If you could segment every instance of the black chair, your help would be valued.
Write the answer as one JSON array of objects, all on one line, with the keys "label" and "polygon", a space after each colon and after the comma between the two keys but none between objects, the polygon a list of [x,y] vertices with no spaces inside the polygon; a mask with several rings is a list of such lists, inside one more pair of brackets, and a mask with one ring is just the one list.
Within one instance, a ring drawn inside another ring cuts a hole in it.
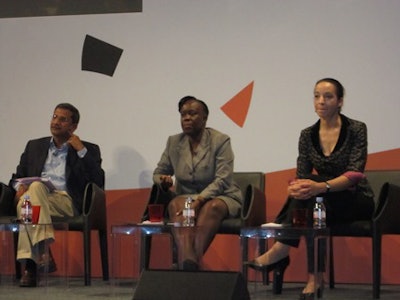
[{"label": "black chair", "polygon": [[363,221],[358,221],[346,224],[335,225],[331,227],[330,249],[330,270],[329,274],[330,288],[335,288],[334,270],[333,237],[367,237],[371,238],[372,248],[372,269],[373,291],[373,298],[377,300],[380,296],[381,272],[381,246],[382,236],[386,234],[400,234],[400,170],[391,170],[389,171],[368,171],[365,173],[374,191],[375,196],[379,195],[376,201],[375,211],[371,220]]},{"label": "black chair", "polygon": [[15,194],[12,189],[11,189],[6,185],[0,182],[0,217],[1,223],[6,223],[10,222],[15,218],[16,214],[16,208],[13,201],[14,195]]},{"label": "black chair", "polygon": [[[15,221],[16,216],[16,208],[13,201],[14,197],[14,191],[4,184],[0,182],[0,224],[7,224]],[[17,280],[21,278],[21,271],[19,262],[15,261],[16,276]],[[13,232],[14,240],[14,245],[15,253],[18,245],[18,232]]]},{"label": "black chair", "polygon": [[[220,234],[232,234],[240,236],[241,227],[259,226],[265,222],[266,218],[266,199],[264,189],[265,191],[265,174],[261,172],[234,172],[234,179],[241,189],[243,196],[243,201],[241,213],[239,217],[230,219],[225,219],[222,223],[217,233]],[[153,185],[149,197],[148,204],[157,203],[161,203],[165,205],[172,199],[173,195],[170,191],[166,192],[162,191],[157,185]],[[144,268],[148,270],[149,266],[151,247],[151,235],[144,237],[145,247],[144,256]],[[248,242],[247,238],[242,238],[242,260],[244,261],[248,260]],[[173,253],[173,260],[175,264],[177,260],[176,250],[174,248]],[[244,278],[247,279],[247,270],[244,266],[243,273]],[[265,250],[265,242],[260,241],[260,247]],[[147,209],[145,210],[143,220],[147,219]]]},{"label": "black chair", "polygon": [[[84,196],[82,211],[81,215],[71,218],[52,218],[54,222],[64,222],[68,223],[68,231],[80,231],[83,235],[84,278],[85,286],[91,285],[91,230],[97,230],[99,235],[99,239],[101,258],[103,276],[103,280],[109,280],[108,250],[107,241],[107,226],[106,211],[105,194],[104,190],[93,183],[90,183],[86,185]],[[0,220],[4,222],[9,222],[16,217],[16,213],[14,205],[14,190],[2,183],[0,183],[1,188],[0,193],[0,213],[2,216]],[[21,274],[19,265],[17,262],[16,269],[16,277],[19,278]],[[17,237],[14,242],[17,243]]]},{"label": "black chair", "polygon": [[[265,174],[261,172],[234,172],[234,179],[241,189],[244,200],[240,217],[232,219],[225,219],[222,223],[217,234],[231,234],[240,236],[242,227],[256,227],[266,222],[266,207],[265,184]],[[242,262],[249,260],[248,247],[248,237],[241,237],[242,258]],[[260,239],[258,247],[260,252],[266,252],[266,242]],[[242,273],[245,281],[247,282],[247,265],[242,265]],[[263,282],[266,284],[270,283],[267,276],[263,276]]]}]

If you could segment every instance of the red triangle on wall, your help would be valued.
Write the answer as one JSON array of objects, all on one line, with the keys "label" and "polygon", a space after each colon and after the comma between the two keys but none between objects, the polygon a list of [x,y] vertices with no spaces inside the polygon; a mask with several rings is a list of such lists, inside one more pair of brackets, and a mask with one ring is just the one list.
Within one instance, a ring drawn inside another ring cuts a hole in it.
[{"label": "red triangle on wall", "polygon": [[250,104],[253,90],[254,81],[250,83],[233,97],[221,107],[221,110],[235,123],[242,128],[245,123]]}]

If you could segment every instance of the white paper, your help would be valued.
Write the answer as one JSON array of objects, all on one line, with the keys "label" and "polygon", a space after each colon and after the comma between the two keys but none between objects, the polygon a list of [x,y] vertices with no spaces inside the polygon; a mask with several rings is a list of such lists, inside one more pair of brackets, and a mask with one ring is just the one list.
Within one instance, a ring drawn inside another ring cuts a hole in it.
[{"label": "white paper", "polygon": [[265,223],[260,226],[262,227],[283,227],[283,225],[281,224],[271,222],[269,223]]},{"label": "white paper", "polygon": [[45,184],[49,191],[53,191],[55,190],[55,186],[52,183],[49,178],[41,177],[22,177],[24,178],[20,178],[16,179],[16,181],[22,184],[26,185],[30,185],[32,182],[39,181]]},{"label": "white paper", "polygon": [[157,225],[164,224],[163,221],[157,222],[152,222],[148,220],[146,220],[138,224],[149,225]]}]

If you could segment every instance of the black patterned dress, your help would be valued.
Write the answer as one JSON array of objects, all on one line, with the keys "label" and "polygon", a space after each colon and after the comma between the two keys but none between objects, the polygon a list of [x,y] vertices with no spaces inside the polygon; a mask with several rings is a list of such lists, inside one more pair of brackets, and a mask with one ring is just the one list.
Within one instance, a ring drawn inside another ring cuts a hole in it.
[{"label": "black patterned dress", "polygon": [[[364,172],[368,154],[367,149],[367,128],[365,123],[351,119],[341,114],[342,126],[338,141],[333,151],[329,156],[325,156],[320,146],[319,135],[320,121],[302,130],[300,136],[298,145],[299,149],[299,154],[297,160],[297,169],[296,173],[298,178],[308,178],[317,181],[324,181],[332,179],[351,171],[360,172]],[[366,178],[349,189],[338,192],[331,192],[323,194],[324,200],[327,210],[327,222],[328,226],[333,224],[350,222],[358,220],[362,220],[371,219],[374,209],[373,192]],[[292,211],[297,208],[307,208],[311,211],[315,201],[315,197],[305,200],[299,200],[288,198],[284,206],[278,215],[276,223],[292,223]],[[299,240],[279,240],[283,243],[296,247],[298,246]],[[313,268],[309,263],[309,269]]]}]

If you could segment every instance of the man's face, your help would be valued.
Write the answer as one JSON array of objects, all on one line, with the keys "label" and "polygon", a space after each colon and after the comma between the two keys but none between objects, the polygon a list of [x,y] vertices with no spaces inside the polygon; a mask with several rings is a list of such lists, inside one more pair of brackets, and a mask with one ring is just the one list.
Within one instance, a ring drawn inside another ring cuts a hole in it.
[{"label": "man's face", "polygon": [[181,126],[184,133],[191,136],[195,136],[199,134],[205,128],[207,117],[205,114],[203,106],[195,100],[190,100],[185,103],[182,107],[180,111],[181,119]]},{"label": "man's face", "polygon": [[72,114],[73,113],[66,109],[56,108],[51,119],[50,128],[53,137],[63,138],[64,139],[68,139],[75,130],[77,128],[77,124],[73,123],[71,118]]}]

